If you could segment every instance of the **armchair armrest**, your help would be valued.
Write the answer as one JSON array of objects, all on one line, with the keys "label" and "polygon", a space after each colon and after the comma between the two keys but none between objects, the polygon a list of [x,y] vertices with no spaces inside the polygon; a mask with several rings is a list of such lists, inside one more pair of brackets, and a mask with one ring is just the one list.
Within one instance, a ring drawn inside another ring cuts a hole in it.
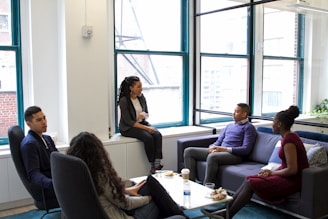
[{"label": "armchair armrest", "polygon": [[216,141],[219,135],[207,135],[203,136],[189,137],[186,138],[178,139],[177,144],[177,154],[178,160],[177,165],[177,171],[180,172],[183,167],[184,169],[184,158],[183,156],[185,148],[190,147],[208,147],[208,146]]},{"label": "armchair armrest", "polygon": [[321,218],[328,215],[328,209],[327,200],[328,188],[327,184],[328,180],[328,165],[324,165],[316,167],[311,167],[303,170],[302,175],[301,206],[302,205],[303,214],[309,218]]}]

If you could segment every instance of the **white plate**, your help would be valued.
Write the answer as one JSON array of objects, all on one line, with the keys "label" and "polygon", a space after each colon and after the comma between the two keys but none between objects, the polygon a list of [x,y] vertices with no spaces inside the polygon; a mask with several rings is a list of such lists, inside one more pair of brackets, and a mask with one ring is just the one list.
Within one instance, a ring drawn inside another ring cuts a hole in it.
[{"label": "white plate", "polygon": [[211,193],[208,193],[204,196],[207,198],[213,199],[212,198],[214,197],[209,194]]}]

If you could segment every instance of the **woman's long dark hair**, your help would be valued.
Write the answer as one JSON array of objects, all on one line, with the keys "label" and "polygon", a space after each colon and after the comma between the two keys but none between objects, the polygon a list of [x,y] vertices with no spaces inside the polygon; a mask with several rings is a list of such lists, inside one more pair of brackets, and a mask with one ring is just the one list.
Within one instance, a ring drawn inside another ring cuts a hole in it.
[{"label": "woman's long dark hair", "polygon": [[118,104],[119,102],[122,97],[127,96],[129,97],[130,95],[131,89],[130,91],[130,86],[133,86],[136,82],[140,81],[139,77],[135,76],[128,76],[130,77],[125,77],[125,78],[121,83],[118,94]]},{"label": "woman's long dark hair", "polygon": [[68,148],[67,154],[78,157],[84,161],[87,165],[89,169],[93,179],[98,195],[104,194],[104,190],[100,183],[100,182],[108,184],[112,188],[114,197],[115,198],[125,203],[126,203],[125,194],[125,184],[122,180],[118,175],[116,171],[113,167],[112,163],[109,158],[109,156],[102,143],[94,134],[87,132],[82,132],[71,140],[69,150]]}]

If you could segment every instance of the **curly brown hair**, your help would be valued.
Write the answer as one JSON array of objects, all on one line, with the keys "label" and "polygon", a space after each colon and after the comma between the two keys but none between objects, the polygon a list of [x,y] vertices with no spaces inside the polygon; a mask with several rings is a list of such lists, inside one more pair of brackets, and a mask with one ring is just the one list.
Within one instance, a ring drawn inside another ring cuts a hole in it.
[{"label": "curly brown hair", "polygon": [[114,198],[119,200],[126,204],[127,204],[125,196],[125,184],[120,176],[119,177],[116,171],[113,167],[112,163],[109,158],[109,155],[105,149],[103,144],[97,136],[92,133],[86,132],[82,132],[71,140],[69,149],[67,150],[67,154],[78,157],[84,161],[87,165],[89,169],[95,185],[98,195],[102,195],[104,193],[104,189],[100,184],[104,182],[109,185],[112,189]]},{"label": "curly brown hair", "polygon": [[130,88],[130,86],[132,86],[136,84],[136,82],[140,81],[140,78],[136,76],[128,76],[130,77],[125,77],[123,81],[121,83],[118,94],[118,98],[117,102],[119,103],[120,99],[126,96],[129,96],[131,91]]}]

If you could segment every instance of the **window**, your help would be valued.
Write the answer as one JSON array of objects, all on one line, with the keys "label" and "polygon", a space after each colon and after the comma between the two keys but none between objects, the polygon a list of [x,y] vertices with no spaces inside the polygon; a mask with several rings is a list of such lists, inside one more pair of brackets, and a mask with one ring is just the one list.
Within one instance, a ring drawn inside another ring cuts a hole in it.
[{"label": "window", "polygon": [[264,55],[263,68],[263,94],[264,92],[262,103],[262,114],[274,113],[293,104],[298,105],[298,82],[301,57],[298,57],[299,45],[298,41],[299,37],[298,24],[299,19],[296,13],[278,10],[265,7],[264,10],[264,42],[263,51]]},{"label": "window", "polygon": [[[222,121],[231,120],[231,115],[237,102],[246,102],[248,99],[248,66],[249,66],[247,45],[248,35],[248,7],[237,8],[232,10],[224,10],[223,9],[240,5],[240,3],[231,1],[200,1],[200,9],[204,14],[200,13],[196,18],[200,24],[199,30],[200,52],[200,61],[199,65],[200,71],[200,83],[197,84],[198,99],[199,107],[196,111],[198,121],[195,123],[210,123],[218,121]],[[222,10],[224,11],[216,12],[210,10]]]},{"label": "window", "polygon": [[20,33],[19,26],[20,28],[19,19],[19,0],[0,0],[1,5],[0,10],[0,86],[0,145],[8,143],[7,131],[10,126],[18,124],[23,124],[22,117],[22,107],[21,66],[21,62]]},{"label": "window", "polygon": [[129,1],[121,0],[115,0],[115,49],[116,77],[117,91],[124,77],[135,75],[141,79],[143,86],[143,92],[147,100],[149,115],[149,122],[158,127],[162,127],[176,125],[182,125],[187,123],[187,111],[185,107],[188,100],[186,90],[188,79],[188,50],[187,23],[188,1],[170,0],[133,0]]},{"label": "window", "polygon": [[231,114],[236,104],[240,102],[248,102],[253,110],[252,115],[261,116],[271,115],[293,104],[301,106],[299,102],[303,85],[299,82],[301,75],[301,62],[303,57],[300,57],[303,42],[301,37],[302,23],[302,16],[297,13],[273,9],[260,1],[253,4],[253,10],[249,7],[254,3],[242,4],[238,1],[216,1],[204,0],[198,1],[199,11],[195,18],[199,32],[195,37],[200,45],[199,53],[195,52],[199,57],[199,62],[196,62],[197,76],[201,80],[197,81],[197,102],[194,110],[196,114],[194,124],[206,124],[214,127],[216,122],[228,121],[232,120]]}]

